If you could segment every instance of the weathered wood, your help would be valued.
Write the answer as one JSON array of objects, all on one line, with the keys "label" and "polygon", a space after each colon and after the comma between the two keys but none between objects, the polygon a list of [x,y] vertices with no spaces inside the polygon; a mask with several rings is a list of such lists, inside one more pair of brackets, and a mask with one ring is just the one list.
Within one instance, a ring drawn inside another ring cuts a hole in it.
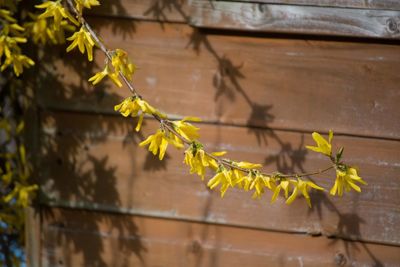
[{"label": "weathered wood", "polygon": [[[398,180],[400,169],[398,161],[400,154],[400,142],[335,136],[335,147],[346,146],[345,157],[347,163],[360,166],[362,176],[370,185],[363,187],[362,194],[350,193],[341,199],[323,194],[312,194],[313,209],[309,209],[304,200],[300,199],[290,206],[285,205],[282,198],[272,205],[268,202],[272,194],[268,193],[261,201],[251,200],[251,194],[235,190],[229,191],[222,201],[217,192],[210,192],[196,175],[189,175],[187,166],[182,164],[183,152],[170,147],[166,161],[160,162],[144,149],[137,146],[138,142],[155,131],[158,125],[154,120],[146,120],[143,136],[133,135],[134,123],[128,119],[112,117],[63,113],[43,115],[44,126],[42,164],[40,164],[42,189],[47,199],[41,200],[48,205],[83,208],[168,218],[206,222],[282,231],[339,236],[352,239],[400,245],[400,187]],[[236,127],[225,127],[201,124],[202,141],[211,151],[228,150],[232,159],[266,163],[269,171],[278,170],[289,172],[322,168],[328,164],[327,160],[314,153],[309,153],[303,148],[305,144],[312,144],[311,137],[289,132],[255,130],[258,135],[266,139],[262,143],[258,143],[251,129]],[[328,188],[333,184],[334,173],[330,173],[314,179]]]},{"label": "weathered wood", "polygon": [[42,267],[59,266],[170,266],[180,267],[203,266],[241,266],[245,267],[270,266],[397,266],[400,261],[399,247],[386,246],[345,241],[341,240],[280,233],[189,222],[183,222],[171,220],[162,220],[153,218],[59,209],[52,209],[44,212],[43,232]]},{"label": "weathered wood", "polygon": [[400,11],[389,11],[357,9],[329,8],[305,6],[294,6],[267,4],[243,3],[223,1],[193,0],[190,6],[190,15],[191,25],[199,27],[248,30],[256,31],[313,34],[322,35],[332,35],[366,37],[400,39]]},{"label": "weathered wood", "polygon": [[242,2],[262,3],[267,4],[281,4],[302,5],[313,6],[334,7],[353,8],[376,9],[391,10],[395,10],[400,11],[400,2],[397,0],[367,0],[369,1],[361,0],[235,0],[233,1]]},{"label": "weathered wood", "polygon": [[[127,50],[139,68],[133,80],[141,94],[152,104],[173,116],[197,116],[208,122],[307,131],[327,131],[331,129],[338,133],[400,139],[400,108],[398,104],[400,97],[400,46],[392,45],[328,41],[296,40],[269,38],[258,38],[242,36],[210,35],[199,33],[184,25],[166,24],[161,28],[157,23],[141,22],[132,38],[113,34],[112,27],[100,27],[99,31],[110,48],[120,47]],[[82,67],[82,55],[77,53],[75,58],[61,52],[52,54],[51,64],[57,66],[58,80],[49,80],[49,72],[41,74],[43,82],[38,96],[43,108],[114,113],[113,106],[128,94],[128,90],[111,87],[109,82],[92,88],[86,80],[103,66],[103,57],[98,54],[96,60],[98,67]],[[129,22],[119,21],[119,28],[129,29]],[[111,20],[103,19],[102,25],[111,25]],[[96,25],[99,20],[93,20]]]},{"label": "weathered wood", "polygon": [[[118,35],[114,36],[111,28],[101,28],[100,32],[111,48],[119,47],[127,50],[140,68],[135,75],[134,82],[141,94],[151,103],[172,115],[184,116],[191,115],[200,117],[205,121],[241,125],[287,129],[297,129],[303,131],[327,131],[331,129],[339,133],[400,139],[400,124],[395,122],[400,120],[400,92],[398,88],[400,81],[400,46],[391,45],[278,39],[207,35],[192,32],[191,28],[181,25],[167,25],[162,29],[155,23],[142,22],[137,28],[134,38],[124,38]],[[54,59],[59,77],[58,81],[49,80],[50,75],[46,73],[39,97],[43,107],[82,111],[89,110],[104,113],[114,113],[113,106],[128,94],[128,90],[102,85],[92,88],[86,80],[98,69],[85,68],[82,72],[82,61],[79,54],[68,62],[58,59],[67,57],[57,55]],[[199,45],[199,53],[187,46],[191,43]],[[104,57],[97,55],[97,63],[102,66]],[[128,29],[130,22],[120,24]]]},{"label": "weathered wood", "polygon": [[[149,20],[165,22],[183,22],[187,21],[188,11],[188,0],[167,0],[169,1],[161,0],[119,0],[117,1],[103,1],[100,6],[94,8],[88,11],[88,15],[92,15],[123,18],[131,18],[141,20]],[[136,22],[131,21],[132,25],[134,26]]]},{"label": "weathered wood", "polygon": [[40,266],[40,262],[41,234],[40,230],[41,226],[40,216],[38,212],[37,213],[33,207],[26,207],[25,210],[25,220],[26,224],[25,235],[25,242],[26,262],[27,266],[36,267]]}]

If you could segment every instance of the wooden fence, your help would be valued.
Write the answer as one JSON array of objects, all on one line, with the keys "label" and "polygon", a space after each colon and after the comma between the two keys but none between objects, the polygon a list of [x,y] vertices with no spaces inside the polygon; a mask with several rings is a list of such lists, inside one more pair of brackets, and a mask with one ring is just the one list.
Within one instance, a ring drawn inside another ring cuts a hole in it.
[{"label": "wooden fence", "polygon": [[[165,160],[161,162],[137,144],[158,127],[156,120],[146,118],[142,133],[134,133],[134,120],[120,117],[112,108],[128,95],[128,90],[116,88],[110,82],[93,88],[86,80],[103,66],[104,56],[97,50],[94,64],[86,62],[80,54],[66,54],[65,48],[45,50],[36,79],[37,108],[32,121],[34,156],[42,192],[37,206],[28,211],[28,261],[31,266],[252,266],[400,266],[400,5],[398,1],[268,0],[246,1],[166,0],[162,1],[130,0],[104,1],[103,5],[89,13],[88,18],[110,48],[124,48],[139,67],[133,80],[143,97],[175,119],[189,115],[200,117],[202,141],[212,150],[227,150],[232,158],[262,163],[269,169],[286,172],[305,171],[325,166],[327,160],[303,147],[312,143],[310,133],[315,130],[326,134],[330,128],[335,132],[334,147],[345,146],[344,156],[347,162],[360,167],[362,176],[368,183],[361,194],[351,193],[342,198],[332,197],[327,193],[313,193],[311,210],[301,198],[288,207],[281,198],[271,205],[269,192],[260,200],[252,200],[249,194],[231,189],[223,200],[217,192],[209,191],[197,176],[188,174],[181,151],[169,149]],[[323,185],[333,184],[334,172],[316,178]]]}]

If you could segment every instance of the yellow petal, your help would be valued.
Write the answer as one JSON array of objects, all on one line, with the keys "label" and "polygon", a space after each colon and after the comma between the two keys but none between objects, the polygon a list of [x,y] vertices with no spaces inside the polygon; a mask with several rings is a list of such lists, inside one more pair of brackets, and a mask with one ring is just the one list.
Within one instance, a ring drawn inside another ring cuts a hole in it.
[{"label": "yellow petal", "polygon": [[161,143],[159,149],[160,150],[159,153],[159,159],[162,160],[164,156],[168,145],[168,141],[164,138],[162,138]]},{"label": "yellow petal", "polygon": [[278,185],[275,189],[271,199],[271,203],[275,202],[279,194],[281,189],[281,185]]},{"label": "yellow petal", "polygon": [[118,74],[114,73],[110,73],[109,75],[108,73],[108,76],[114,83],[116,85],[119,87],[122,87],[122,84],[118,77]]},{"label": "yellow petal", "polygon": [[137,125],[135,129],[138,133],[140,131],[144,116],[143,113],[142,113],[139,118],[138,121]]},{"label": "yellow petal", "polygon": [[296,198],[297,197],[298,187],[296,186],[293,191],[290,197],[286,200],[286,204],[288,204],[288,205],[292,203]]},{"label": "yellow petal", "polygon": [[186,121],[201,122],[201,119],[197,117],[193,117],[187,116],[189,117],[185,117],[180,121],[184,122]]},{"label": "yellow petal", "polygon": [[239,162],[235,164],[239,167],[248,169],[261,168],[262,166],[261,164],[257,164],[248,162]]},{"label": "yellow petal", "polygon": [[332,195],[336,195],[337,189],[338,189],[338,185],[339,181],[338,183],[338,177],[335,181],[334,186],[331,188],[330,193]]},{"label": "yellow petal", "polygon": [[218,152],[212,152],[211,155],[218,157],[223,156],[228,152],[224,151],[220,151]]}]

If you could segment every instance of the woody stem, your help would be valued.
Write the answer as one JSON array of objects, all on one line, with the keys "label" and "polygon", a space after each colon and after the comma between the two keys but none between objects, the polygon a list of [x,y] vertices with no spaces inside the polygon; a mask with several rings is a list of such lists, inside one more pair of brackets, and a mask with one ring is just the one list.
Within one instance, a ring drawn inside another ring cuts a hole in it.
[{"label": "woody stem", "polygon": [[[95,32],[90,25],[78,11],[73,4],[72,0],[66,0],[70,9],[74,12],[78,20],[87,30],[103,53],[104,53],[109,60],[112,60],[112,52],[110,52],[100,38]],[[192,141],[187,139],[180,134],[174,129],[172,121],[162,118],[156,114],[152,114],[153,117],[160,122],[160,124],[177,137],[186,145],[191,145]],[[254,169],[248,169],[237,166],[227,159],[219,158],[206,151],[205,150],[205,154],[209,157],[213,159],[220,164],[231,169],[236,169],[245,173],[250,173]],[[295,174],[279,174],[279,178],[300,177],[304,177],[316,175],[323,173],[334,168],[336,166],[332,165],[327,168],[312,172]],[[139,97],[138,93],[134,86],[123,73],[119,70],[119,76],[124,82],[128,88],[134,96]],[[261,173],[261,175],[268,176],[276,176],[276,173]]]}]

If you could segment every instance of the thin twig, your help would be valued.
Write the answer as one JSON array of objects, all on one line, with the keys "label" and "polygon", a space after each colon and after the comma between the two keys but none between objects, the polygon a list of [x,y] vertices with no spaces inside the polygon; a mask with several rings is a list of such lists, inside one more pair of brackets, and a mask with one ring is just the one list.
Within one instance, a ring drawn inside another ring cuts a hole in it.
[{"label": "thin twig", "polygon": [[[68,5],[70,8],[75,14],[78,20],[88,31],[100,49],[102,50],[109,60],[112,60],[112,52],[111,52],[107,49],[105,45],[98,36],[87,21],[80,14],[75,7],[71,0],[67,0]],[[125,76],[120,70],[119,72],[119,76],[124,82],[132,93],[133,95],[138,96],[139,96],[134,86]]]}]

